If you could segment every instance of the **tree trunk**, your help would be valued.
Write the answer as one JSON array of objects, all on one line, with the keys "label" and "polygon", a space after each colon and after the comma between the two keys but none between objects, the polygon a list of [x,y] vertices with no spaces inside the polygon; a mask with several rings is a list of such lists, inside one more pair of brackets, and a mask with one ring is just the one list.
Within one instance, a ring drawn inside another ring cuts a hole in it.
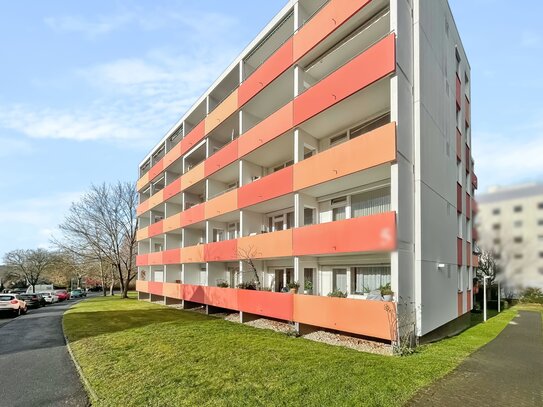
[{"label": "tree trunk", "polygon": [[102,261],[100,261],[100,274],[102,289],[102,293],[105,298],[106,296],[106,282],[104,270]]},{"label": "tree trunk", "polygon": [[110,296],[114,296],[114,281],[115,283],[114,275],[114,271],[112,266],[111,271],[111,277],[110,292]]}]

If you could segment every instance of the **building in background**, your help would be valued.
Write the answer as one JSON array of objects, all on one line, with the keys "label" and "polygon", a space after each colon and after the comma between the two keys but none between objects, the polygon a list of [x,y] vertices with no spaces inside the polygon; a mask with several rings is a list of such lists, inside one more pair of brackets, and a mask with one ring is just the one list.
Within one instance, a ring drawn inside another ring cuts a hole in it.
[{"label": "building in background", "polygon": [[505,187],[494,187],[484,194],[478,195],[477,200],[479,207],[479,213],[477,219],[477,229],[480,237],[479,244],[483,250],[494,251],[497,261],[503,268],[505,283],[514,288],[538,287],[543,288],[543,184],[530,184]]},{"label": "building in background", "polygon": [[[471,155],[470,70],[447,0],[292,0],[280,12],[140,164],[138,187],[140,195],[138,244],[139,298],[193,306],[197,304],[240,311],[243,319],[261,316],[296,322],[298,327],[325,328],[387,340],[395,339],[394,304],[366,299],[369,293],[390,284],[401,313],[402,326],[414,327],[418,336],[436,337],[467,326],[472,302],[473,248],[472,219],[474,190],[477,184]],[[255,278],[247,259],[255,265],[264,290],[231,289]],[[284,294],[285,286],[300,283],[299,295]],[[330,298],[344,293],[348,298]]]}]

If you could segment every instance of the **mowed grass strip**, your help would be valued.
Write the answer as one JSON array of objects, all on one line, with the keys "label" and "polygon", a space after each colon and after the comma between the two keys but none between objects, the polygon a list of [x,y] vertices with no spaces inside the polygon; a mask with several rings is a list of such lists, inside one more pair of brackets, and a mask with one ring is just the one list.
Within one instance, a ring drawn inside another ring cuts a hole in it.
[{"label": "mowed grass strip", "polygon": [[137,300],[99,297],[79,303],[65,314],[64,327],[76,357],[99,399],[92,405],[103,406],[379,406],[399,406],[412,397],[417,390],[448,373],[468,355],[494,338],[516,314],[515,309],[507,310],[483,324],[478,324],[456,337],[420,347],[414,355],[403,357],[392,357],[369,354],[292,337],[266,330],[262,330],[187,311],[181,311]]}]

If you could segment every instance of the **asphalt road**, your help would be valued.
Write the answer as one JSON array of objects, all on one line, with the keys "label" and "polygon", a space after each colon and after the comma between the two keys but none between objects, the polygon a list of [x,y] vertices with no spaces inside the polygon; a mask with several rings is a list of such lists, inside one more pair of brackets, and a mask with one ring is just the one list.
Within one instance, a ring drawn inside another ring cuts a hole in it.
[{"label": "asphalt road", "polygon": [[12,318],[4,315],[0,315],[0,406],[90,406],[88,399],[65,344],[62,328],[62,315],[75,301],[68,301],[58,304],[51,305],[35,310],[29,310],[27,315],[16,318]]}]

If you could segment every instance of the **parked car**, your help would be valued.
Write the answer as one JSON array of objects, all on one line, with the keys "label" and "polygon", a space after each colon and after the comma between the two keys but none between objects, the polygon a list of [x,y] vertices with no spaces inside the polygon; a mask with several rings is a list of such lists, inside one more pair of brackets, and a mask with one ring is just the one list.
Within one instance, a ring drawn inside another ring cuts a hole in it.
[{"label": "parked car", "polygon": [[55,295],[53,291],[46,291],[39,293],[42,294],[46,302],[50,304],[57,303],[58,301],[58,296]]},{"label": "parked car", "polygon": [[77,290],[72,290],[70,293],[71,298],[79,298],[86,297],[86,292],[80,289],[75,289]]},{"label": "parked car", "polygon": [[57,297],[58,295],[59,302],[60,302],[71,299],[70,298],[70,294],[67,290],[61,289],[59,290],[55,290],[54,293]]},{"label": "parked car", "polygon": [[0,311],[9,312],[16,316],[18,316],[27,312],[27,306],[24,300],[20,296],[19,294],[15,294],[9,293],[11,294],[0,294]]},{"label": "parked car", "polygon": [[19,294],[20,298],[26,302],[27,308],[38,308],[42,306],[42,301],[44,301],[42,296],[38,294]]}]

